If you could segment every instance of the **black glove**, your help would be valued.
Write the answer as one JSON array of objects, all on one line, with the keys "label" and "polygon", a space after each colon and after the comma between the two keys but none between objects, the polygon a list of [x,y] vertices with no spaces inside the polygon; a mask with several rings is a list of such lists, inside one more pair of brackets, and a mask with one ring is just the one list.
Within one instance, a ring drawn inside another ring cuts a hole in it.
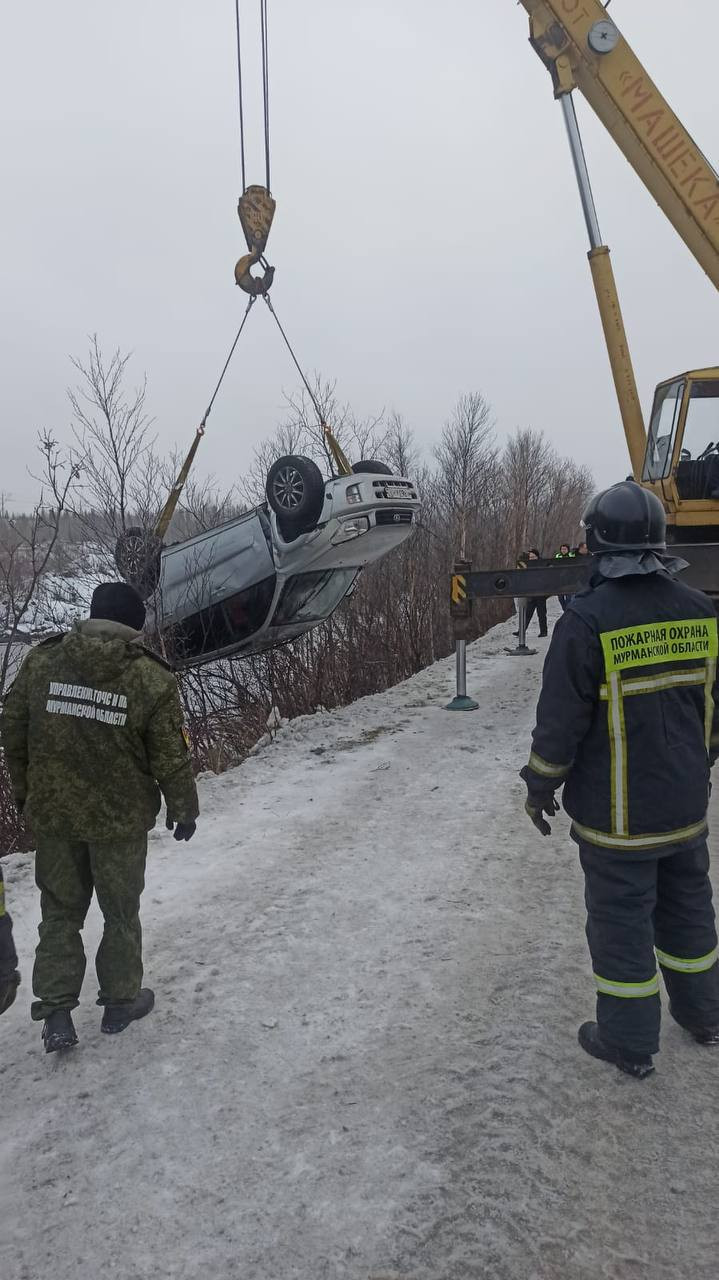
[{"label": "black glove", "polygon": [[194,820],[189,822],[179,822],[175,825],[172,819],[167,816],[166,823],[167,830],[174,830],[174,839],[178,841],[190,841],[196,830],[196,823]]},{"label": "black glove", "polygon": [[14,1002],[18,987],[20,984],[20,973],[17,970],[5,978],[0,978],[0,1015],[4,1013]]},{"label": "black glove", "polygon": [[543,836],[548,836],[552,833],[550,825],[542,814],[553,817],[559,812],[560,807],[553,792],[551,793],[528,794],[525,804],[525,810],[533,824]]}]

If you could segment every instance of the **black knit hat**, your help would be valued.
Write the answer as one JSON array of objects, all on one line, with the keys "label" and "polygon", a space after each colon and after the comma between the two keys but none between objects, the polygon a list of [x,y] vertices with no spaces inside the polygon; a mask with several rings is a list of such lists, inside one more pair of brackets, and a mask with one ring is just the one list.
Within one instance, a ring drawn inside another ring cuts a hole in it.
[{"label": "black knit hat", "polygon": [[129,584],[122,582],[101,583],[94,591],[91,602],[90,617],[121,623],[137,631],[141,631],[145,623],[146,613],[145,606],[138,592]]}]

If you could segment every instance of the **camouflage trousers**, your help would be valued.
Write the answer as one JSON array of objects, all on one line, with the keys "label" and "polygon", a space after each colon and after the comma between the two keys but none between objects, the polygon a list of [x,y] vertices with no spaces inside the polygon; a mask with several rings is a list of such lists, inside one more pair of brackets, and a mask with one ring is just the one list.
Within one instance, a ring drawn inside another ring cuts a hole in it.
[{"label": "camouflage trousers", "polygon": [[5,906],[4,883],[3,879],[2,868],[0,868],[0,983],[11,976],[17,968],[18,960],[13,940],[12,925],[11,917],[6,913]]},{"label": "camouflage trousers", "polygon": [[38,837],[36,856],[36,882],[41,892],[41,920],[33,976],[33,990],[36,998],[32,1006],[32,1018],[41,1021],[57,1008],[73,1009],[78,1005],[86,962],[81,933],[94,889],[104,920],[104,932],[95,960],[99,988],[98,1004],[120,1003],[133,1000],[140,990],[143,972],[142,939],[139,911],[147,852],[147,835],[143,834],[123,841],[91,842],[70,841],[52,837]]}]

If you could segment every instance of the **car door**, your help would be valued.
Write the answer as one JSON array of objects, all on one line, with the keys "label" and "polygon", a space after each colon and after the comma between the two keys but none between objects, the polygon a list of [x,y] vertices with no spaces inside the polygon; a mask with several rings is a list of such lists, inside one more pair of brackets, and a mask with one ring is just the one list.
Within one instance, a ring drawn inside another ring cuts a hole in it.
[{"label": "car door", "polygon": [[160,609],[163,628],[172,626],[212,607],[275,575],[275,568],[270,541],[265,531],[266,518],[261,511],[255,510],[184,542],[168,546],[162,553],[160,585]]}]

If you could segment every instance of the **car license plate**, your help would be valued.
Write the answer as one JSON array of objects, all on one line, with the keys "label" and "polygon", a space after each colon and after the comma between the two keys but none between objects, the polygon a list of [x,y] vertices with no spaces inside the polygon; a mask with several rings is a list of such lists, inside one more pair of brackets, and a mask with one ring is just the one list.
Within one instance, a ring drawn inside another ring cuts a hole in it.
[{"label": "car license plate", "polygon": [[408,495],[405,487],[400,485],[390,484],[386,484],[384,488],[387,498],[396,499],[407,498]]}]

